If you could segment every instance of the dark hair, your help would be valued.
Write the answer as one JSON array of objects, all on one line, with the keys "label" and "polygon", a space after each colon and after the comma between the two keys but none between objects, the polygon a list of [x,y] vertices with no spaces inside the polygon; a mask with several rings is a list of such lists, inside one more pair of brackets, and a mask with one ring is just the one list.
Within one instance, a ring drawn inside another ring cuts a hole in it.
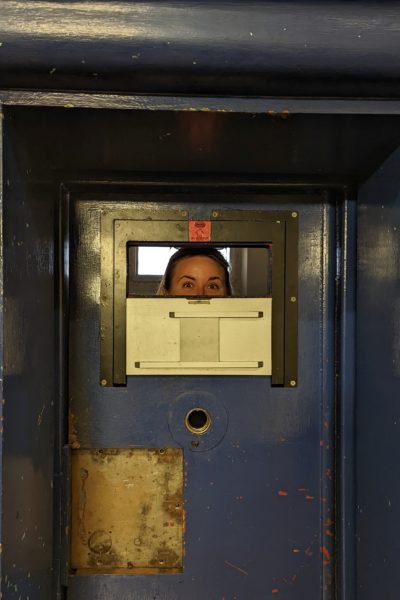
[{"label": "dark hair", "polygon": [[174,253],[171,257],[166,268],[165,272],[158,291],[158,295],[168,294],[171,284],[173,273],[177,262],[185,258],[197,256],[205,256],[213,260],[222,267],[224,274],[224,282],[227,295],[232,295],[232,290],[229,271],[230,265],[221,253],[215,247],[198,247],[191,246],[181,248]]}]

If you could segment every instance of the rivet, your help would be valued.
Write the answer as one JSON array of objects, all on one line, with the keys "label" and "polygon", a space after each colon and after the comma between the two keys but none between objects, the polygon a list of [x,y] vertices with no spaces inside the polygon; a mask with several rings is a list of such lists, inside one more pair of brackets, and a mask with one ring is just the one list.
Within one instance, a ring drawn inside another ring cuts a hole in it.
[{"label": "rivet", "polygon": [[101,386],[107,386],[107,381],[106,379],[102,379],[100,383],[101,383]]},{"label": "rivet", "polygon": [[290,298],[291,302],[296,302],[297,298],[294,296],[293,296]]},{"label": "rivet", "polygon": [[295,387],[297,383],[295,380],[291,380],[290,382],[290,386]]},{"label": "rivet", "polygon": [[187,217],[188,213],[186,210],[183,210],[181,213],[183,217]]},{"label": "rivet", "polygon": [[294,218],[296,218],[298,215],[298,213],[296,212],[292,212],[291,216]]},{"label": "rivet", "polygon": [[214,217],[218,217],[219,215],[218,211],[212,211],[212,216]]}]

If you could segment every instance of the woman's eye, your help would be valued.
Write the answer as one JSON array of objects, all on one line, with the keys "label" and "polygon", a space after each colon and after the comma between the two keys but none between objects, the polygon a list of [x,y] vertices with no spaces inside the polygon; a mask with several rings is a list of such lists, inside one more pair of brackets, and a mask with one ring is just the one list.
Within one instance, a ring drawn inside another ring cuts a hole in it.
[{"label": "woman's eye", "polygon": [[219,289],[219,285],[215,283],[212,283],[208,285],[209,289],[217,290]]},{"label": "woman's eye", "polygon": [[182,287],[185,288],[191,288],[192,286],[192,282],[188,281],[187,281],[183,283]]}]

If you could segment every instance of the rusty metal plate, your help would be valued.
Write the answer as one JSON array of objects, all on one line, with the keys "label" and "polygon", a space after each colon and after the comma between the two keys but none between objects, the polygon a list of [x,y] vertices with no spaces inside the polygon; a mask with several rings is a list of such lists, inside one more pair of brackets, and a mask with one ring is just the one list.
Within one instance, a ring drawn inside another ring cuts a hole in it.
[{"label": "rusty metal plate", "polygon": [[182,568],[183,550],[183,450],[178,448],[155,449],[134,448],[130,449],[101,449],[73,450],[72,458],[71,568],[78,570],[93,570],[105,572],[120,570],[150,569],[175,570]]}]

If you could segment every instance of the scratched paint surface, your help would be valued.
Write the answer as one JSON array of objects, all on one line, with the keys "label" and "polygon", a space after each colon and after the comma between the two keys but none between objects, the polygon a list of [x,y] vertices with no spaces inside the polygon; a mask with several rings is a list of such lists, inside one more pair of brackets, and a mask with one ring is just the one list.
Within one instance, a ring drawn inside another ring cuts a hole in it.
[{"label": "scratched paint surface", "polygon": [[131,448],[127,449],[109,449],[75,450],[72,456],[72,475],[71,568],[78,570],[87,569],[111,572],[115,569],[133,570],[139,567],[165,570],[182,567],[183,491],[183,454],[181,449],[171,448],[150,449]]}]

